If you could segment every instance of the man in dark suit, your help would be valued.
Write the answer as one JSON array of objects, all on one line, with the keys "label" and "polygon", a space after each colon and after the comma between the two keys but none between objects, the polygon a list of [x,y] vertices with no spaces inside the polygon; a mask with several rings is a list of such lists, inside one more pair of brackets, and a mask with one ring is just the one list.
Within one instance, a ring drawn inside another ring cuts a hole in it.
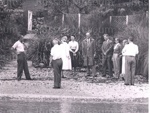
[{"label": "man in dark suit", "polygon": [[104,37],[105,41],[103,42],[102,49],[102,55],[103,53],[102,58],[102,69],[103,67],[102,72],[102,76],[105,77],[106,77],[106,69],[108,66],[109,76],[112,77],[113,77],[112,70],[112,61],[111,61],[113,53],[113,43],[110,39],[110,35],[109,37],[108,34],[104,34]]},{"label": "man in dark suit", "polygon": [[92,68],[92,75],[95,76],[96,72],[95,73],[94,61],[94,57],[96,53],[96,52],[95,48],[96,50],[95,45],[95,40],[91,37],[90,33],[86,33],[86,38],[83,40],[82,45],[82,53],[84,60],[84,66],[87,67],[87,75],[90,75],[90,68]]}]

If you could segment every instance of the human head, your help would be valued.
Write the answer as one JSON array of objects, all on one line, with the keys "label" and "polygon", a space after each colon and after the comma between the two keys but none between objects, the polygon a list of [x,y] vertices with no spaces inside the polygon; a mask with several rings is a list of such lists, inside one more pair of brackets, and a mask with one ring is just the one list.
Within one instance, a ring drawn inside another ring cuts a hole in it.
[{"label": "human head", "polygon": [[125,45],[129,42],[127,40],[123,40],[123,45]]},{"label": "human head", "polygon": [[20,41],[23,41],[23,35],[19,35],[18,37]]},{"label": "human head", "polygon": [[58,39],[56,38],[54,39],[53,40],[53,45],[54,45],[58,44]]},{"label": "human head", "polygon": [[61,40],[62,42],[66,42],[67,40],[67,36],[63,36]]},{"label": "human head", "polygon": [[133,42],[134,38],[131,36],[129,36],[128,41],[129,42]]},{"label": "human head", "polygon": [[86,34],[86,38],[90,38],[90,33],[88,31]]},{"label": "human head", "polygon": [[107,34],[105,34],[103,35],[105,40],[108,40],[109,39],[109,35]]},{"label": "human head", "polygon": [[71,36],[71,41],[74,41],[75,39],[75,37],[73,36]]},{"label": "human head", "polygon": [[120,43],[120,39],[119,38],[115,38],[115,43]]}]

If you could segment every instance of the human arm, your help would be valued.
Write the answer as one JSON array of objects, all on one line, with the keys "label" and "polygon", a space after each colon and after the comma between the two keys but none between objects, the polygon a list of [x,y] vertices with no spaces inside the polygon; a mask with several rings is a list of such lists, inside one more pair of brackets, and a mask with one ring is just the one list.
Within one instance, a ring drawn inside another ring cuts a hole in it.
[{"label": "human arm", "polygon": [[122,50],[122,56],[126,51],[126,45]]},{"label": "human arm", "polygon": [[52,66],[52,61],[54,53],[54,51],[52,47],[49,59],[49,66]]},{"label": "human arm", "polygon": [[79,49],[79,44],[80,43],[76,42],[76,47],[75,54]]},{"label": "human arm", "polygon": [[14,54],[18,45],[17,41],[10,49]]},{"label": "human arm", "polygon": [[104,41],[101,48],[103,54],[106,55],[106,54],[103,48],[104,46]]},{"label": "human arm", "polygon": [[84,41],[82,41],[81,46],[81,51],[83,58],[85,57],[84,46]]},{"label": "human arm", "polygon": [[109,47],[106,51],[105,53],[106,53],[107,56],[107,53],[111,51],[113,48],[113,42],[110,42],[110,46]]},{"label": "human arm", "polygon": [[71,48],[71,42],[69,42],[68,46],[69,44],[69,51],[73,53],[72,49]]},{"label": "human arm", "polygon": [[94,53],[94,58],[96,55],[96,43],[94,39],[93,45]]}]

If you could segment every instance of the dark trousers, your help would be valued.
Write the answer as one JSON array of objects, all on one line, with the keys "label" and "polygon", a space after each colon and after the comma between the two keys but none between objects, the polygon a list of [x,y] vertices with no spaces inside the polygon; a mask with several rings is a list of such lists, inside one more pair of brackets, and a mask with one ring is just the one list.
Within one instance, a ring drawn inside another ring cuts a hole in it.
[{"label": "dark trousers", "polygon": [[[94,63],[92,64],[94,65],[88,65],[90,64],[89,61],[89,57],[87,57],[87,75],[90,75],[90,69],[92,69],[92,75],[95,76],[96,74],[96,69]],[[94,61],[93,60],[93,62],[94,62]]]},{"label": "dark trousers", "polygon": [[50,59],[49,61],[50,55],[50,51],[45,51],[44,55],[45,53],[45,57],[46,63],[45,61],[45,66],[48,67],[49,65]]},{"label": "dark trousers", "polygon": [[102,64],[102,72],[103,76],[106,76],[106,69],[108,66],[109,76],[112,77],[112,56],[107,56],[103,55]]},{"label": "dark trousers", "polygon": [[17,70],[17,79],[20,80],[23,73],[23,71],[24,71],[26,79],[31,79],[30,76],[28,68],[28,66],[25,53],[21,52],[23,53],[18,54],[17,61],[18,65]]},{"label": "dark trousers", "polygon": [[61,87],[61,78],[62,64],[62,59],[56,59],[58,60],[54,60],[53,59],[52,64],[54,75],[54,87]]},{"label": "dark trousers", "polygon": [[125,78],[124,76],[125,80],[125,84],[134,85],[134,79],[136,66],[136,62],[135,57],[130,56],[126,56],[125,65]]},{"label": "dark trousers", "polygon": [[119,78],[120,74],[120,58],[119,54],[115,54],[114,52],[112,59],[113,61],[114,72],[114,76],[115,78]]}]

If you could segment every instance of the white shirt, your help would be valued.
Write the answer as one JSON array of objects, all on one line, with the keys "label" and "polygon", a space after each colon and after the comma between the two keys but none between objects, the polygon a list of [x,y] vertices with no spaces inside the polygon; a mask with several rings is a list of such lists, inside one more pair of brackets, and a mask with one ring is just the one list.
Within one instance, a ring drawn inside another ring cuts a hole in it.
[{"label": "white shirt", "polygon": [[122,51],[122,54],[126,56],[135,56],[139,53],[138,46],[132,42],[128,43],[130,44],[125,45],[125,46]]},{"label": "white shirt", "polygon": [[52,47],[51,51],[51,55],[53,58],[52,59],[54,60],[62,58],[61,51],[61,46],[57,44],[58,45],[54,45],[54,47]]},{"label": "white shirt", "polygon": [[18,55],[20,52],[25,52],[25,47],[23,43],[22,44],[20,40],[19,40],[12,46],[15,50],[16,49]]},{"label": "white shirt", "polygon": [[79,45],[77,41],[70,41],[69,44],[70,49],[75,49],[75,52],[77,52],[79,48]]}]

